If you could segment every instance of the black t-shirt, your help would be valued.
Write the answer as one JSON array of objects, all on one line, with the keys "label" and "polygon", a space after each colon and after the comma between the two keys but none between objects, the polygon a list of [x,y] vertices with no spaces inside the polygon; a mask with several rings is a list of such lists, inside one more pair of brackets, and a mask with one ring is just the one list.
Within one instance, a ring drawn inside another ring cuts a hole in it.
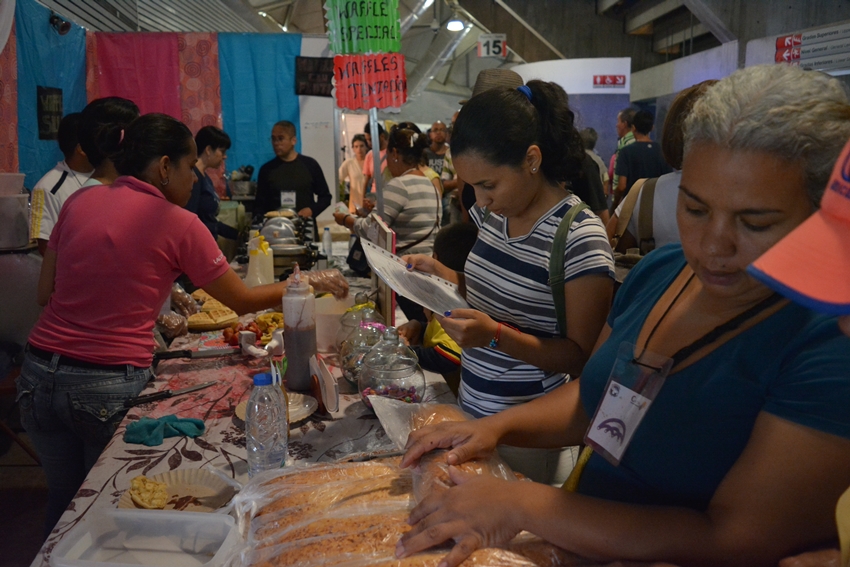
[{"label": "black t-shirt", "polygon": [[589,155],[586,154],[582,162],[581,175],[577,178],[571,181],[571,191],[584,201],[590,208],[593,212],[597,213],[607,209],[607,204],[602,186],[598,165],[595,162]]},{"label": "black t-shirt", "polygon": [[281,191],[294,191],[296,199],[294,208],[296,212],[310,206],[314,218],[330,205],[331,196],[323,174],[318,162],[312,158],[299,154],[294,160],[287,162],[276,157],[262,166],[258,174],[257,191],[254,206],[254,216],[261,216],[270,211],[279,209],[281,205]]},{"label": "black t-shirt", "polygon": [[426,148],[424,152],[427,159],[427,165],[432,169],[439,175],[441,175],[445,164],[445,153],[441,154],[443,155],[438,154],[429,148]]},{"label": "black t-shirt", "polygon": [[672,168],[665,162],[661,152],[660,144],[653,142],[635,142],[619,149],[615,173],[620,176],[625,177],[627,185],[626,193],[639,178],[654,178],[671,172]]}]

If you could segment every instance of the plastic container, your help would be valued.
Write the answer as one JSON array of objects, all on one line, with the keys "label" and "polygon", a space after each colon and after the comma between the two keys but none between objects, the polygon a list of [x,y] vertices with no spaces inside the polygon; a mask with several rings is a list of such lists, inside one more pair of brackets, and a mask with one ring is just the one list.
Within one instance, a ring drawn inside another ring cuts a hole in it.
[{"label": "plastic container", "polygon": [[311,287],[301,279],[300,269],[296,262],[292,278],[282,299],[284,320],[284,347],[288,362],[288,366],[284,378],[287,389],[298,391],[310,391],[312,384],[309,362],[310,357],[317,354],[317,342],[315,312],[315,298]]},{"label": "plastic container", "polygon": [[284,464],[287,453],[289,428],[283,394],[277,385],[272,385],[272,374],[256,374],[254,378],[254,388],[247,404],[245,421],[247,460],[249,467],[249,477],[263,471],[281,468]]},{"label": "plastic container", "polygon": [[247,274],[245,280],[245,284],[250,287],[274,283],[274,257],[269,245],[262,235],[251,239],[248,244],[249,260]]},{"label": "plastic container", "polygon": [[323,254],[330,260],[333,255],[333,241],[331,233],[329,227],[325,227],[323,231],[322,238],[322,242]]},{"label": "plastic container", "polygon": [[51,567],[124,567],[128,565],[182,567],[217,567],[222,565],[240,538],[233,518],[228,515],[179,511],[149,510],[129,510],[104,508],[91,511],[54,548],[50,558]]},{"label": "plastic container", "polygon": [[414,352],[400,340],[397,331],[394,327],[388,327],[382,339],[364,358],[358,380],[358,387],[364,404],[371,409],[372,405],[367,397],[376,395],[410,403],[421,403],[425,388],[425,376],[418,364],[418,358]]}]

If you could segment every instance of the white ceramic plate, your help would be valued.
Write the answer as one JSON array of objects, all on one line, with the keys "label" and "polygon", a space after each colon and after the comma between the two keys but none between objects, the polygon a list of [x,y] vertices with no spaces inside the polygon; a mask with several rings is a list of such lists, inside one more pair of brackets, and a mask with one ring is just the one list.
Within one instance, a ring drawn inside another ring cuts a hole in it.
[{"label": "white ceramic plate", "polygon": [[[316,399],[311,396],[292,392],[287,392],[288,400],[289,418],[289,422],[292,423],[305,419],[314,413],[318,408],[318,403]],[[245,422],[247,404],[247,400],[237,405],[234,411],[237,418]]]},{"label": "white ceramic plate", "polygon": [[[163,482],[167,485],[168,501],[164,509],[169,510],[200,512],[212,512],[228,503],[235,492],[233,487],[211,472],[201,469],[180,469],[148,477],[153,481]],[[138,508],[132,500],[129,490],[125,490],[118,502],[118,508],[127,509],[134,509]]]}]

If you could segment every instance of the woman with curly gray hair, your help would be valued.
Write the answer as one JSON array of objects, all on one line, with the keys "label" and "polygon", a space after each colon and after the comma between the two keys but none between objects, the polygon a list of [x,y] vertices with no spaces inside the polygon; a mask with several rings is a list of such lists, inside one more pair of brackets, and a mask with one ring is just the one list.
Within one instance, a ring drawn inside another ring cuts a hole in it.
[{"label": "woman with curly gray hair", "polygon": [[[500,443],[541,447],[565,446],[585,441],[594,448],[565,491],[532,483],[512,483],[451,472],[457,486],[424,499],[411,514],[413,529],[399,541],[399,557],[450,539],[457,542],[444,564],[453,567],[478,547],[501,544],[524,529],[572,552],[597,559],[671,562],[681,565],[775,565],[780,558],[836,539],[833,510],[850,474],[850,340],[839,331],[836,319],[788,302],[748,275],[746,266],[812,214],[833,165],[850,133],[850,100],[839,83],[826,75],[778,65],[742,69],[711,87],[695,105],[685,127],[685,150],[677,213],[681,242],[655,250],[633,269],[616,296],[608,322],[581,377],[536,400],[474,422],[427,427],[411,435],[403,465],[408,466],[433,447],[450,448],[447,458],[451,465],[488,454]],[[662,387],[658,385],[665,369],[670,369]]]}]

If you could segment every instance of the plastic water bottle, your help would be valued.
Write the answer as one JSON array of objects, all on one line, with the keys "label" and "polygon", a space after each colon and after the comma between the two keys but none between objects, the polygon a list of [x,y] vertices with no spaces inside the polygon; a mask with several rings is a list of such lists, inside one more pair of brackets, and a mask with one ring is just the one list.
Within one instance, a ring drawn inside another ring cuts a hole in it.
[{"label": "plastic water bottle", "polygon": [[328,258],[329,262],[333,255],[332,248],[332,236],[329,227],[325,227],[323,232],[322,241],[323,251],[324,255]]},{"label": "plastic water bottle", "polygon": [[271,373],[257,374],[253,379],[254,385],[246,411],[246,437],[247,459],[249,466],[249,478],[262,471],[277,469],[283,466],[287,453],[289,430],[283,398],[278,385],[273,385]]}]

